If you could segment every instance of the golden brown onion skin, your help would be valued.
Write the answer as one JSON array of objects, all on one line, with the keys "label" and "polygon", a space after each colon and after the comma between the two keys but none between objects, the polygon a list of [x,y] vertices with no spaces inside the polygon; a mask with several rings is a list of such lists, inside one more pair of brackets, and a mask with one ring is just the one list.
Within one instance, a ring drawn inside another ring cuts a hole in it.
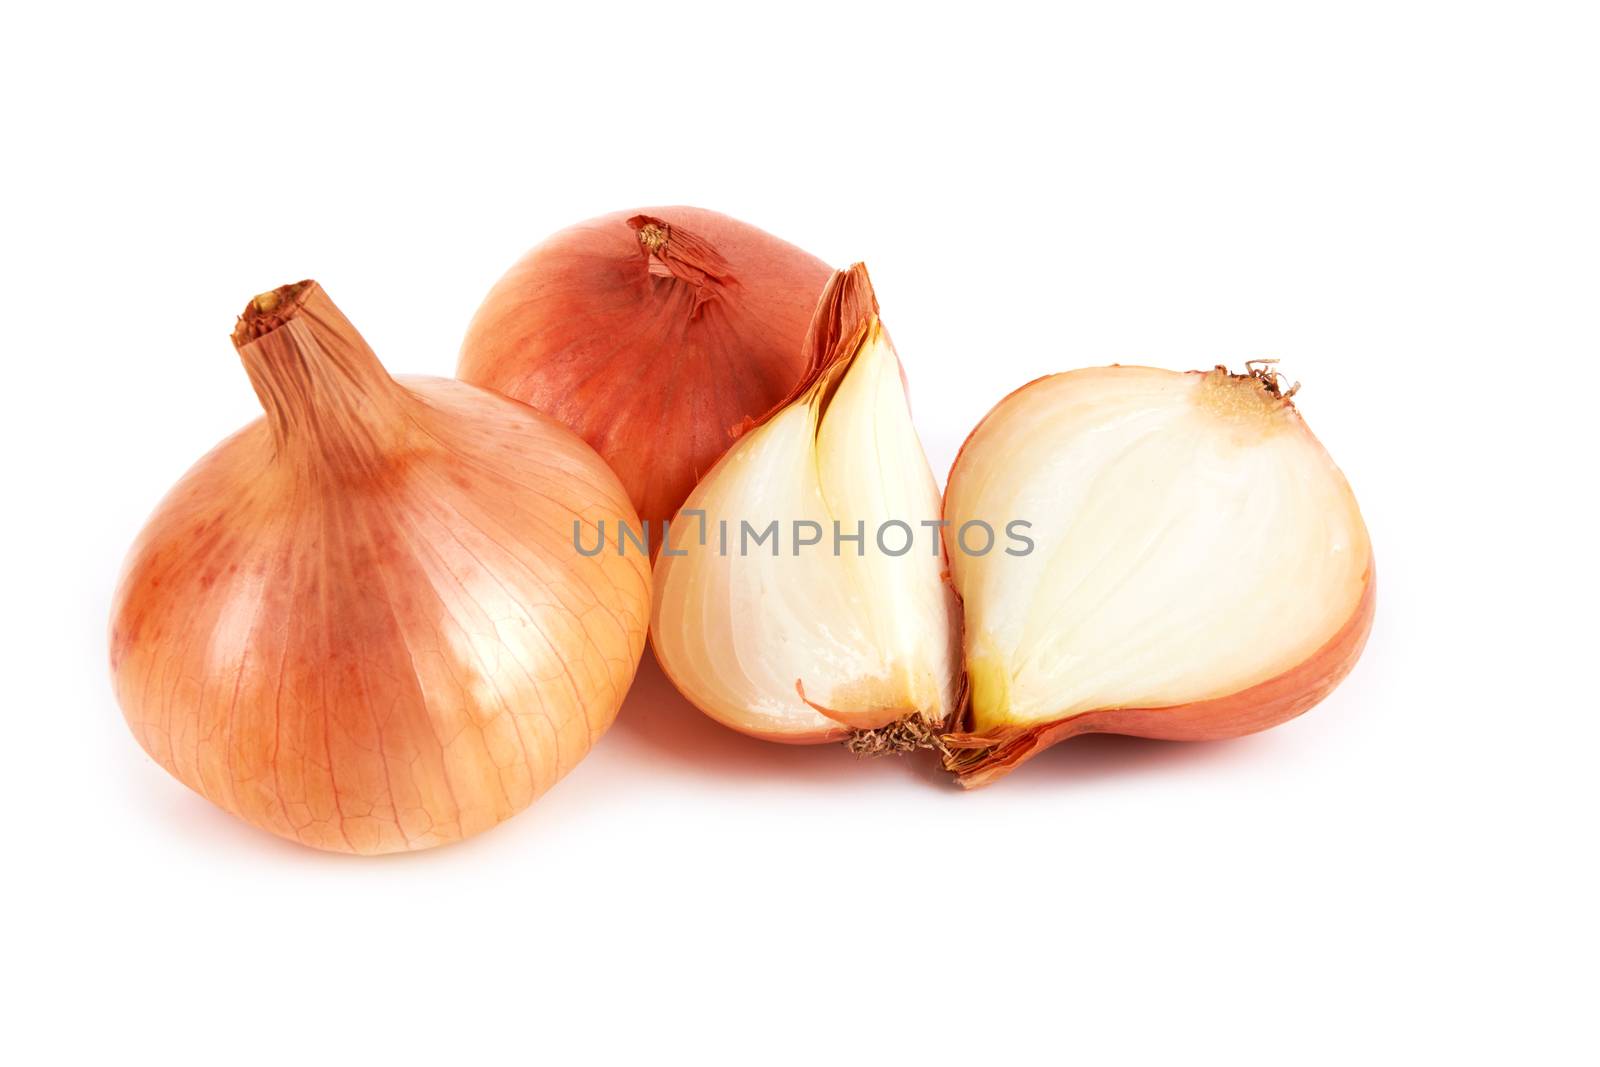
[{"label": "golden brown onion skin", "polygon": [[832,272],[822,261],[774,236],[715,212],[691,207],[659,207],[613,213],[562,230],[529,252],[493,287],[470,325],[461,353],[458,377],[532,405],[576,431],[615,468],[639,514],[657,532],[731,443],[734,428],[764,414],[788,395],[806,371],[802,347],[817,299]]},{"label": "golden brown onion skin", "polygon": [[390,380],[361,339],[314,284],[302,282],[291,322],[240,349],[268,413],[201,459],[161,503],[131,551],[112,613],[111,660],[118,697],[138,743],[173,775],[224,809],[277,835],[322,849],[369,854],[432,847],[485,830],[525,807],[578,762],[616,715],[642,652],[648,617],[648,571],[642,554],[582,556],[573,548],[573,519],[586,524],[586,544],[594,544],[594,524],[634,518],[622,487],[596,454],[565,428],[530,408],[461,382],[437,379]]}]

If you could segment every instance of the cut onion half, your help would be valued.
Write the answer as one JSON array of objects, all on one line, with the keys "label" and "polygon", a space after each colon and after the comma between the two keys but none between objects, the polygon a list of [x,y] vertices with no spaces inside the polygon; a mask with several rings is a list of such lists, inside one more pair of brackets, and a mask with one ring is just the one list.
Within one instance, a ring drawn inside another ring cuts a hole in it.
[{"label": "cut onion half", "polygon": [[[964,657],[971,694],[956,732],[945,736],[946,764],[967,787],[988,783],[1051,744],[1088,731],[1185,740],[1229,738],[1274,726],[1314,706],[1350,671],[1364,646],[1374,612],[1374,564],[1368,533],[1346,480],[1268,370],[1185,372],[1115,365],[1048,376],[1009,395],[980,423],[960,451],[949,478],[944,509],[953,583],[964,604]],[[977,520],[1000,530],[1021,519],[1032,551],[999,542],[984,556],[957,549],[959,530]]]},{"label": "cut onion half", "polygon": [[832,276],[806,339],[807,373],[793,395],[748,428],[689,496],[655,565],[652,640],[660,665],[685,696],[713,718],[747,734],[792,744],[851,739],[865,751],[927,743],[951,718],[959,703],[959,612],[944,574],[946,564],[937,526],[941,504],[938,489],[912,424],[899,360],[880,321],[868,274],[860,264]]}]

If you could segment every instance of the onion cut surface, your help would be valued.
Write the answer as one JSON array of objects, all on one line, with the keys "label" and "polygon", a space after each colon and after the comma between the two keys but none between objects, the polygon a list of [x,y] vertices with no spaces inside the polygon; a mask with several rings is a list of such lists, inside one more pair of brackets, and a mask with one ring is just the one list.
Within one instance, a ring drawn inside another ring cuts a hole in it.
[{"label": "onion cut surface", "polygon": [[[791,398],[746,431],[689,497],[671,532],[672,555],[663,550],[655,565],[652,643],[663,669],[689,700],[722,723],[751,735],[791,743],[817,743],[891,727],[926,735],[940,728],[958,705],[958,608],[942,574],[945,564],[936,530],[940,507],[938,490],[911,421],[899,360],[880,321],[867,272],[858,264],[829,281],[806,343],[808,374]],[[906,536],[894,529],[878,544],[881,523],[903,521],[916,537],[909,551],[896,555]],[[758,533],[777,520],[777,540],[747,548],[743,523]],[[863,534],[861,542],[835,541],[835,522],[844,535]],[[705,545],[700,544],[700,519],[691,512],[704,512]],[[795,522],[816,524],[796,538]],[[796,545],[820,531],[820,544]],[[720,542],[724,521],[729,534],[726,553]]]},{"label": "onion cut surface", "polygon": [[1025,518],[1036,547],[1025,555],[951,553],[951,577],[963,603],[969,701],[945,762],[967,786],[990,781],[1049,744],[1091,730],[1179,740],[1233,737],[1282,722],[1314,705],[1350,670],[1364,645],[1374,611],[1374,568],[1368,533],[1347,482],[1270,375],[1112,367],[1064,373],[1038,380],[1005,398],[974,430],[953,465],[944,502],[947,536],[974,519],[998,527]]},{"label": "onion cut surface", "polygon": [[640,556],[583,558],[573,549],[574,528],[637,520],[617,478],[577,435],[529,407],[459,381],[427,378],[390,379],[360,336],[315,283],[305,282],[258,297],[242,318],[234,343],[268,414],[202,458],[163,500],[131,551],[112,613],[111,656],[116,691],[129,725],[144,750],[178,779],[238,817],[288,839],[335,852],[379,853],[431,847],[482,831],[524,808],[579,761],[613,720],[642,653],[648,616],[648,566]]}]

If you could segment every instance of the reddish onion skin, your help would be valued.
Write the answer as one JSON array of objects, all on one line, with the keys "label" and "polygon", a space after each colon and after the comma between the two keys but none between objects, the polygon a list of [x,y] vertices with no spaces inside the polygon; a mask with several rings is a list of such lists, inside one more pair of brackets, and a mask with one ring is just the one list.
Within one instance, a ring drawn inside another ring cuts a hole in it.
[{"label": "reddish onion skin", "polygon": [[118,698],[138,743],[173,775],[224,809],[274,834],[322,849],[368,854],[427,848],[481,832],[522,809],[573,766],[613,720],[642,653],[648,617],[648,566],[640,553],[583,557],[573,547],[574,520],[587,526],[636,519],[620,484],[596,454],[567,429],[524,405],[454,380],[393,378],[314,282],[257,297],[243,317],[234,342],[268,413],[199,460],[162,502],[130,552],[112,613],[111,662]]},{"label": "reddish onion skin", "polygon": [[600,453],[618,474],[640,516],[658,532],[660,520],[672,518],[694,486],[730,445],[735,430],[782,402],[806,371],[802,347],[817,300],[832,272],[825,262],[754,227],[712,211],[680,206],[618,212],[572,226],[536,246],[493,287],[468,329],[458,368],[458,377],[532,405],[573,429]]}]

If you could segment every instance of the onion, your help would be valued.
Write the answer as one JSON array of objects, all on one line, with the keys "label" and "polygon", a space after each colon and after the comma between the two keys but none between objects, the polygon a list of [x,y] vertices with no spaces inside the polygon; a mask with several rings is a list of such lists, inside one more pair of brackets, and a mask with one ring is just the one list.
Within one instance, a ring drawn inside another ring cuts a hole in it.
[{"label": "onion", "polygon": [[230,813],[278,835],[323,849],[370,854],[431,847],[483,831],[525,807],[580,760],[615,715],[642,653],[648,610],[648,563],[639,555],[585,558],[573,550],[574,529],[637,519],[619,482],[590,448],[558,423],[523,405],[461,382],[427,378],[394,380],[317,284],[307,281],[258,296],[242,315],[233,339],[267,415],[225,441],[188,472],[159,507],[131,551],[113,609],[111,659],[118,698],[138,743],[173,775]]},{"label": "onion", "polygon": [[829,281],[805,345],[808,374],[789,399],[743,435],[691,493],[655,566],[652,644],[662,668],[690,701],[724,724],[759,737],[797,744],[848,738],[860,752],[927,745],[958,705],[958,608],[942,574],[938,490],[911,421],[898,358],[881,323],[866,270],[858,264]]},{"label": "onion", "polygon": [[1363,648],[1374,612],[1374,563],[1368,535],[1349,485],[1270,372],[1171,372],[1138,366],[1074,371],[1038,380],[1002,400],[964,444],[949,477],[944,512],[952,538],[968,523],[1028,520],[1033,552],[951,553],[953,581],[963,603],[970,700],[957,731],[946,737],[948,767],[969,787],[991,781],[1050,744],[1089,731],[1183,740],[1233,737],[1279,724],[1316,704],[1349,672]]},{"label": "onion", "polygon": [[590,443],[617,472],[640,516],[656,528],[676,511],[700,477],[727,450],[733,429],[768,410],[792,390],[804,371],[801,349],[809,319],[831,270],[811,255],[753,227],[710,211],[683,206],[611,214],[562,230],[532,250],[494,286],[471,324],[461,352],[458,376],[532,405],[563,422]]}]

